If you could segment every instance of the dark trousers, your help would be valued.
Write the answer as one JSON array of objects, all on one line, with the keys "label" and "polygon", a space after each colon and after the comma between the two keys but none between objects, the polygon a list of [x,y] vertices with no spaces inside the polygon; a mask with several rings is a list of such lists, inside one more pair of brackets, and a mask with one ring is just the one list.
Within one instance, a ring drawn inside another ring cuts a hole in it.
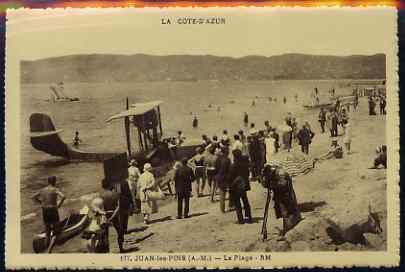
[{"label": "dark trousers", "polygon": [[331,137],[337,137],[338,135],[338,129],[337,125],[335,126],[333,126],[331,130]]},{"label": "dark trousers", "polygon": [[386,114],[385,107],[384,106],[380,106],[380,114],[382,115]]},{"label": "dark trousers", "polygon": [[320,123],[321,128],[321,132],[324,133],[325,131],[325,121],[319,121]]},{"label": "dark trousers", "polygon": [[189,213],[189,202],[190,194],[188,193],[177,193],[178,207],[178,211],[177,213],[178,217],[182,217],[183,215],[183,201],[184,203],[184,216],[187,217]]},{"label": "dark trousers", "polygon": [[302,144],[301,147],[301,151],[306,154],[309,154],[309,144]]},{"label": "dark trousers", "polygon": [[243,202],[243,206],[245,213],[245,217],[249,219],[247,220],[251,220],[252,218],[251,213],[251,209],[247,195],[246,191],[242,193],[237,193],[231,192],[231,198],[234,205],[237,217],[239,223],[243,223],[243,218],[241,201]]},{"label": "dark trousers", "polygon": [[128,219],[129,215],[128,212],[123,212],[119,211],[119,212],[113,220],[112,219],[113,226],[115,229],[117,233],[117,240],[119,247],[120,251],[124,250],[123,249],[124,237],[125,233],[127,230],[128,223]]}]

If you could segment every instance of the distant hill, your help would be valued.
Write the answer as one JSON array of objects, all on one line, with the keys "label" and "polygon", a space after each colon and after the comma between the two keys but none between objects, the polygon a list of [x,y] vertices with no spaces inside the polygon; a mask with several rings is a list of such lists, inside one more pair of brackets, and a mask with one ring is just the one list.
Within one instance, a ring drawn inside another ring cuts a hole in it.
[{"label": "distant hill", "polygon": [[207,55],[196,56],[186,55],[156,56],[139,54],[135,55],[117,55],[94,54],[90,55],[74,55],[21,62],[21,83],[49,83],[62,81],[69,82],[97,82],[116,81],[120,82],[141,81],[160,81],[164,80],[183,81],[212,80],[264,80],[287,79],[362,79],[385,78],[385,67],[386,63],[384,54],[378,54],[369,56],[357,55],[343,57],[339,56],[324,56],[297,54],[287,54],[269,57],[257,56],[249,56],[240,58],[222,57]]}]

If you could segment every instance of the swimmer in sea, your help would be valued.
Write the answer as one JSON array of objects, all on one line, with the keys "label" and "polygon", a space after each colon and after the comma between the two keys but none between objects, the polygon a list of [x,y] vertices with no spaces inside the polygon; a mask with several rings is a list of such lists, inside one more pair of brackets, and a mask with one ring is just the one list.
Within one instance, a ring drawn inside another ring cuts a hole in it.
[{"label": "swimmer in sea", "polygon": [[75,136],[73,140],[73,145],[76,147],[82,142],[80,138],[79,137],[79,133],[77,130],[75,133]]}]

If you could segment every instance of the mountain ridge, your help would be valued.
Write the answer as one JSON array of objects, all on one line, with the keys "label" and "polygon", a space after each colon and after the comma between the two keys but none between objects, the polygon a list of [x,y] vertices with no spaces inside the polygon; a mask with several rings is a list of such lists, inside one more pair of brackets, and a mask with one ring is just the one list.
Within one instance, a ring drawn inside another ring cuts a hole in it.
[{"label": "mountain ridge", "polygon": [[162,56],[142,54],[127,55],[115,54],[93,54],[71,55],[35,60],[21,61],[21,83],[49,83],[62,81],[69,82],[95,82],[116,81],[120,82],[143,81],[161,81],[165,80],[180,81],[219,80],[267,80],[290,79],[294,80],[305,79],[362,79],[385,78],[385,67],[386,63],[385,54],[340,56],[296,54],[296,52],[268,57],[253,55],[241,57],[228,57],[209,55],[172,55]]}]

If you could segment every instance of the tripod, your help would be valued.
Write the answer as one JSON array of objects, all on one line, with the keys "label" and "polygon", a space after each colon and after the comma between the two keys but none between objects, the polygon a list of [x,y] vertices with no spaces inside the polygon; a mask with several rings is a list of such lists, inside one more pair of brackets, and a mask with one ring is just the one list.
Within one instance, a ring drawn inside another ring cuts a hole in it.
[{"label": "tripod", "polygon": [[271,191],[268,187],[267,189],[267,196],[264,213],[263,219],[262,230],[261,229],[262,241],[268,240],[267,239],[267,224],[269,209],[271,198]]}]

